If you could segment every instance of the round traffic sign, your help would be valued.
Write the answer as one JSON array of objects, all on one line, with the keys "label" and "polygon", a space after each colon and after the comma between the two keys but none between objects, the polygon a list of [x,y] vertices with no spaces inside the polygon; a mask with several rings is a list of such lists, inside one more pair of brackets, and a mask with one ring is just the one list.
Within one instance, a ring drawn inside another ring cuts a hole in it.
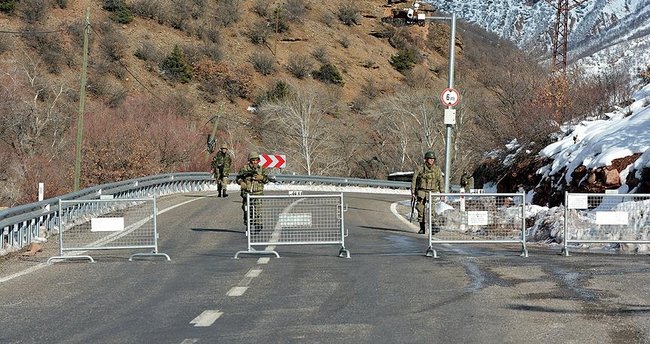
[{"label": "round traffic sign", "polygon": [[440,99],[443,106],[452,107],[456,105],[460,102],[460,94],[456,89],[452,88],[446,88],[441,92],[440,97]]}]

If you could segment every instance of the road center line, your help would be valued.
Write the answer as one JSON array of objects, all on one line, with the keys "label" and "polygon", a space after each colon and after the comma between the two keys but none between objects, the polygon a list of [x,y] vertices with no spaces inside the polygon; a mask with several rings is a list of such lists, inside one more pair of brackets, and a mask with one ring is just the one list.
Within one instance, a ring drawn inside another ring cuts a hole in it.
[{"label": "road center line", "polygon": [[262,271],[262,269],[250,269],[245,276],[251,278],[258,277]]},{"label": "road center line", "polygon": [[194,324],[195,327],[207,327],[213,324],[220,316],[224,314],[224,313],[218,310],[206,310],[191,321],[190,324]]},{"label": "road center line", "polygon": [[227,296],[235,297],[238,296],[242,296],[248,288],[249,287],[241,287],[237,286],[232,288],[227,292]]},{"label": "road center line", "polygon": [[194,344],[198,342],[200,340],[196,338],[186,338],[188,339],[184,339],[180,344]]}]

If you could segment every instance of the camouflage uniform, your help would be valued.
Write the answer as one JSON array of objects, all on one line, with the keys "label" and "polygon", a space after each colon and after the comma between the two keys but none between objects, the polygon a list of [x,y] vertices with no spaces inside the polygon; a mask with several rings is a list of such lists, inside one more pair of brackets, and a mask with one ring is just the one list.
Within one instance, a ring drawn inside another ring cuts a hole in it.
[{"label": "camouflage uniform", "polygon": [[222,145],[220,151],[214,156],[211,164],[213,172],[214,177],[217,182],[218,193],[218,197],[227,197],[227,191],[228,177],[230,173],[230,168],[232,160],[231,156],[227,151],[227,146]]},{"label": "camouflage uniform", "polygon": [[461,177],[460,181],[460,185],[462,189],[463,188],[465,192],[469,192],[472,189],[474,189],[474,180],[473,176],[465,171]]},{"label": "camouflage uniform", "polygon": [[426,160],[429,159],[435,159],[435,156],[434,152],[426,152],[425,157],[425,163],[416,169],[412,178],[411,189],[412,196],[416,201],[416,208],[418,212],[418,221],[420,224],[420,234],[425,234],[425,206],[429,192],[440,193],[444,192],[444,183],[441,170],[435,163],[435,160],[430,164]]},{"label": "camouflage uniform", "polygon": [[[249,155],[249,163],[240,170],[236,178],[236,182],[241,186],[242,205],[244,224],[247,224],[247,218],[248,216],[246,207],[247,197],[248,194],[255,195],[263,195],[264,186],[269,180],[266,169],[258,165],[259,161],[259,155],[252,151]],[[253,217],[251,220],[256,229],[261,229],[261,223],[259,223],[260,203],[258,199],[251,200],[251,205]]]}]

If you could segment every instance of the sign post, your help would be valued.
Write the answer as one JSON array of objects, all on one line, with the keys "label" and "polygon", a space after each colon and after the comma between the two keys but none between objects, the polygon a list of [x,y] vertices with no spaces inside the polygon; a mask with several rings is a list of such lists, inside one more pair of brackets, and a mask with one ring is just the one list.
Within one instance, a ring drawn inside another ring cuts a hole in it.
[{"label": "sign post", "polygon": [[451,24],[450,40],[449,45],[449,62],[448,87],[444,90],[440,96],[443,106],[448,107],[445,110],[444,123],[446,126],[446,137],[445,160],[445,170],[444,174],[445,178],[444,188],[444,192],[448,193],[450,189],[449,184],[450,186],[451,149],[452,125],[455,125],[455,110],[452,109],[453,106],[457,105],[460,100],[460,94],[454,88],[454,74],[455,52],[456,13],[452,13],[451,17],[431,17],[427,16],[425,20],[450,20]]}]

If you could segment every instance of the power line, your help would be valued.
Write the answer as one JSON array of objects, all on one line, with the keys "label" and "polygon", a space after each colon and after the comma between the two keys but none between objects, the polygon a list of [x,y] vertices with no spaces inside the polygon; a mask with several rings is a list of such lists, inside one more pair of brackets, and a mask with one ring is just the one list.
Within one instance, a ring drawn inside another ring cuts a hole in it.
[{"label": "power line", "polygon": [[24,35],[36,35],[40,34],[59,33],[65,31],[65,29],[57,29],[57,30],[37,31],[14,31],[0,30],[0,34],[5,34]]},{"label": "power line", "polygon": [[[138,77],[132,72],[129,69],[122,61],[118,59],[117,61],[120,65],[123,69],[124,68],[131,77],[156,99],[162,102],[162,99],[158,97],[155,93],[142,83]],[[96,34],[101,37],[101,34],[98,32],[91,26],[91,30]],[[98,43],[105,48],[109,48],[107,46],[101,43],[101,41]]]},{"label": "power line", "polygon": [[[307,139],[316,141],[341,143],[350,144],[365,145],[372,146],[376,146],[384,144],[394,144],[397,143],[392,141],[374,142],[367,142],[361,141],[349,140],[339,139],[341,140],[324,138],[306,137]],[[276,130],[264,127],[259,129],[260,131],[273,133],[278,134],[284,136],[289,136],[297,138],[304,138],[301,135],[288,133],[285,131]],[[250,124],[240,121],[226,117],[220,117],[227,121],[235,123],[245,127],[252,128]]]}]

